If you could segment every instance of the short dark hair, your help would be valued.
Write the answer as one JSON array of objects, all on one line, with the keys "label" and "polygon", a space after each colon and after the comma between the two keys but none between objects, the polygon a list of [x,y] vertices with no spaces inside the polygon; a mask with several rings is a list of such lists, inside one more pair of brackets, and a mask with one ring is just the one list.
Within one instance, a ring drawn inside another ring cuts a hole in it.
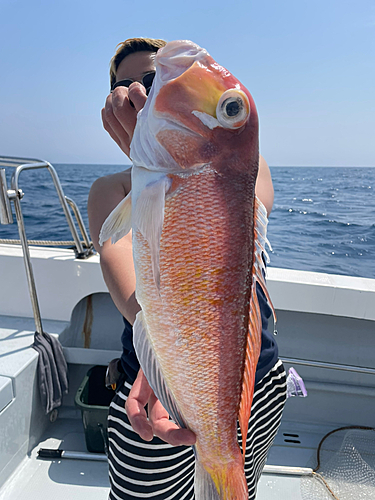
[{"label": "short dark hair", "polygon": [[161,39],[141,38],[130,38],[118,44],[116,48],[116,53],[112,58],[110,64],[110,81],[111,89],[116,81],[116,75],[118,67],[124,58],[130,54],[143,51],[148,51],[154,53],[156,53],[160,48],[164,47],[167,43],[166,41]]}]

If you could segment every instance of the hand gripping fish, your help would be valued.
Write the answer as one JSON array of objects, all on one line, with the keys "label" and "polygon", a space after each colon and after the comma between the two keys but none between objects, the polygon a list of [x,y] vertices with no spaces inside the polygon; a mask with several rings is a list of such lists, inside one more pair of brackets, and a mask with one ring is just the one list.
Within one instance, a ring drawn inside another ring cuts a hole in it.
[{"label": "hand gripping fish", "polygon": [[[113,243],[132,230],[134,260],[136,275],[136,297],[141,307],[134,325],[134,344],[140,364],[154,392],[174,420],[182,427],[189,427],[196,435],[195,496],[197,500],[244,500],[248,498],[244,467],[245,446],[254,388],[255,373],[261,345],[261,317],[256,292],[257,281],[266,292],[262,255],[266,241],[267,213],[254,191],[259,159],[257,113],[251,94],[228,71],[215,62],[204,49],[189,41],[175,41],[169,43],[156,54],[156,77],[144,109],[139,113],[131,146],[132,170],[132,191],[115,209],[104,223],[101,233],[101,242],[111,237]],[[237,419],[242,433],[243,455],[237,441]]]}]

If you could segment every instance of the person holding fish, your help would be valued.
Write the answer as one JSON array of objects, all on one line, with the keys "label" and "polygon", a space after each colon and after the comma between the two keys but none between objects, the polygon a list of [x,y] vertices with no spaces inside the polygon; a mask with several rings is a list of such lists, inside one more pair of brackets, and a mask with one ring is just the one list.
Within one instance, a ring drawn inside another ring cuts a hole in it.
[{"label": "person holding fish", "polygon": [[273,188],[269,169],[258,148],[258,121],[254,101],[246,88],[203,49],[188,41],[166,42],[154,39],[134,38],[119,44],[110,67],[111,90],[102,113],[104,128],[133,163],[132,173],[126,171],[98,179],[91,188],[88,205],[91,237],[100,256],[103,275],[115,304],[124,317],[123,350],[120,368],[126,375],[111,404],[108,419],[110,500],[149,497],[157,499],[238,500],[255,499],[257,486],[267,455],[278,429],[286,397],[286,377],[273,336],[266,329],[272,312],[264,278],[267,217],[273,205]]}]

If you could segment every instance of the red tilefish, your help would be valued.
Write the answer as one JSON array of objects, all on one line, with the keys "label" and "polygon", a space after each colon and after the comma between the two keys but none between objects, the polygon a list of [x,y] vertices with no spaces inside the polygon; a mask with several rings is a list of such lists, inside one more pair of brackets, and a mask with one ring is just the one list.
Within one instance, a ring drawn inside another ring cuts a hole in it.
[{"label": "red tilefish", "polygon": [[[261,346],[261,318],[255,284],[260,285],[268,296],[264,279],[264,265],[262,256],[265,252],[267,219],[266,209],[254,194],[259,162],[258,118],[254,101],[248,90],[228,71],[217,63],[206,51],[190,41],[179,40],[169,43],[157,53],[155,60],[156,76],[146,104],[139,114],[131,145],[132,173],[132,190],[104,222],[100,241],[116,241],[132,230],[134,260],[136,275],[136,297],[141,307],[134,325],[134,344],[140,364],[154,392],[177,424],[191,429],[196,435],[195,499],[200,500],[246,500],[248,496],[244,467],[246,437],[254,389],[255,373]],[[237,420],[242,434],[242,452],[237,440]]]}]

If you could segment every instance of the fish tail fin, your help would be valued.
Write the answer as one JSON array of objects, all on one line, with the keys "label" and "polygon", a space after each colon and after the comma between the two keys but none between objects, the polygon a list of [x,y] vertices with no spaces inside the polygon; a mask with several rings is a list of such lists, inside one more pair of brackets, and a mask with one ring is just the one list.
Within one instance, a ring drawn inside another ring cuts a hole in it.
[{"label": "fish tail fin", "polygon": [[242,458],[240,456],[239,459],[229,463],[219,469],[217,468],[209,472],[204,467],[200,461],[196,459],[195,480],[195,500],[248,500],[248,489],[243,466]]}]

